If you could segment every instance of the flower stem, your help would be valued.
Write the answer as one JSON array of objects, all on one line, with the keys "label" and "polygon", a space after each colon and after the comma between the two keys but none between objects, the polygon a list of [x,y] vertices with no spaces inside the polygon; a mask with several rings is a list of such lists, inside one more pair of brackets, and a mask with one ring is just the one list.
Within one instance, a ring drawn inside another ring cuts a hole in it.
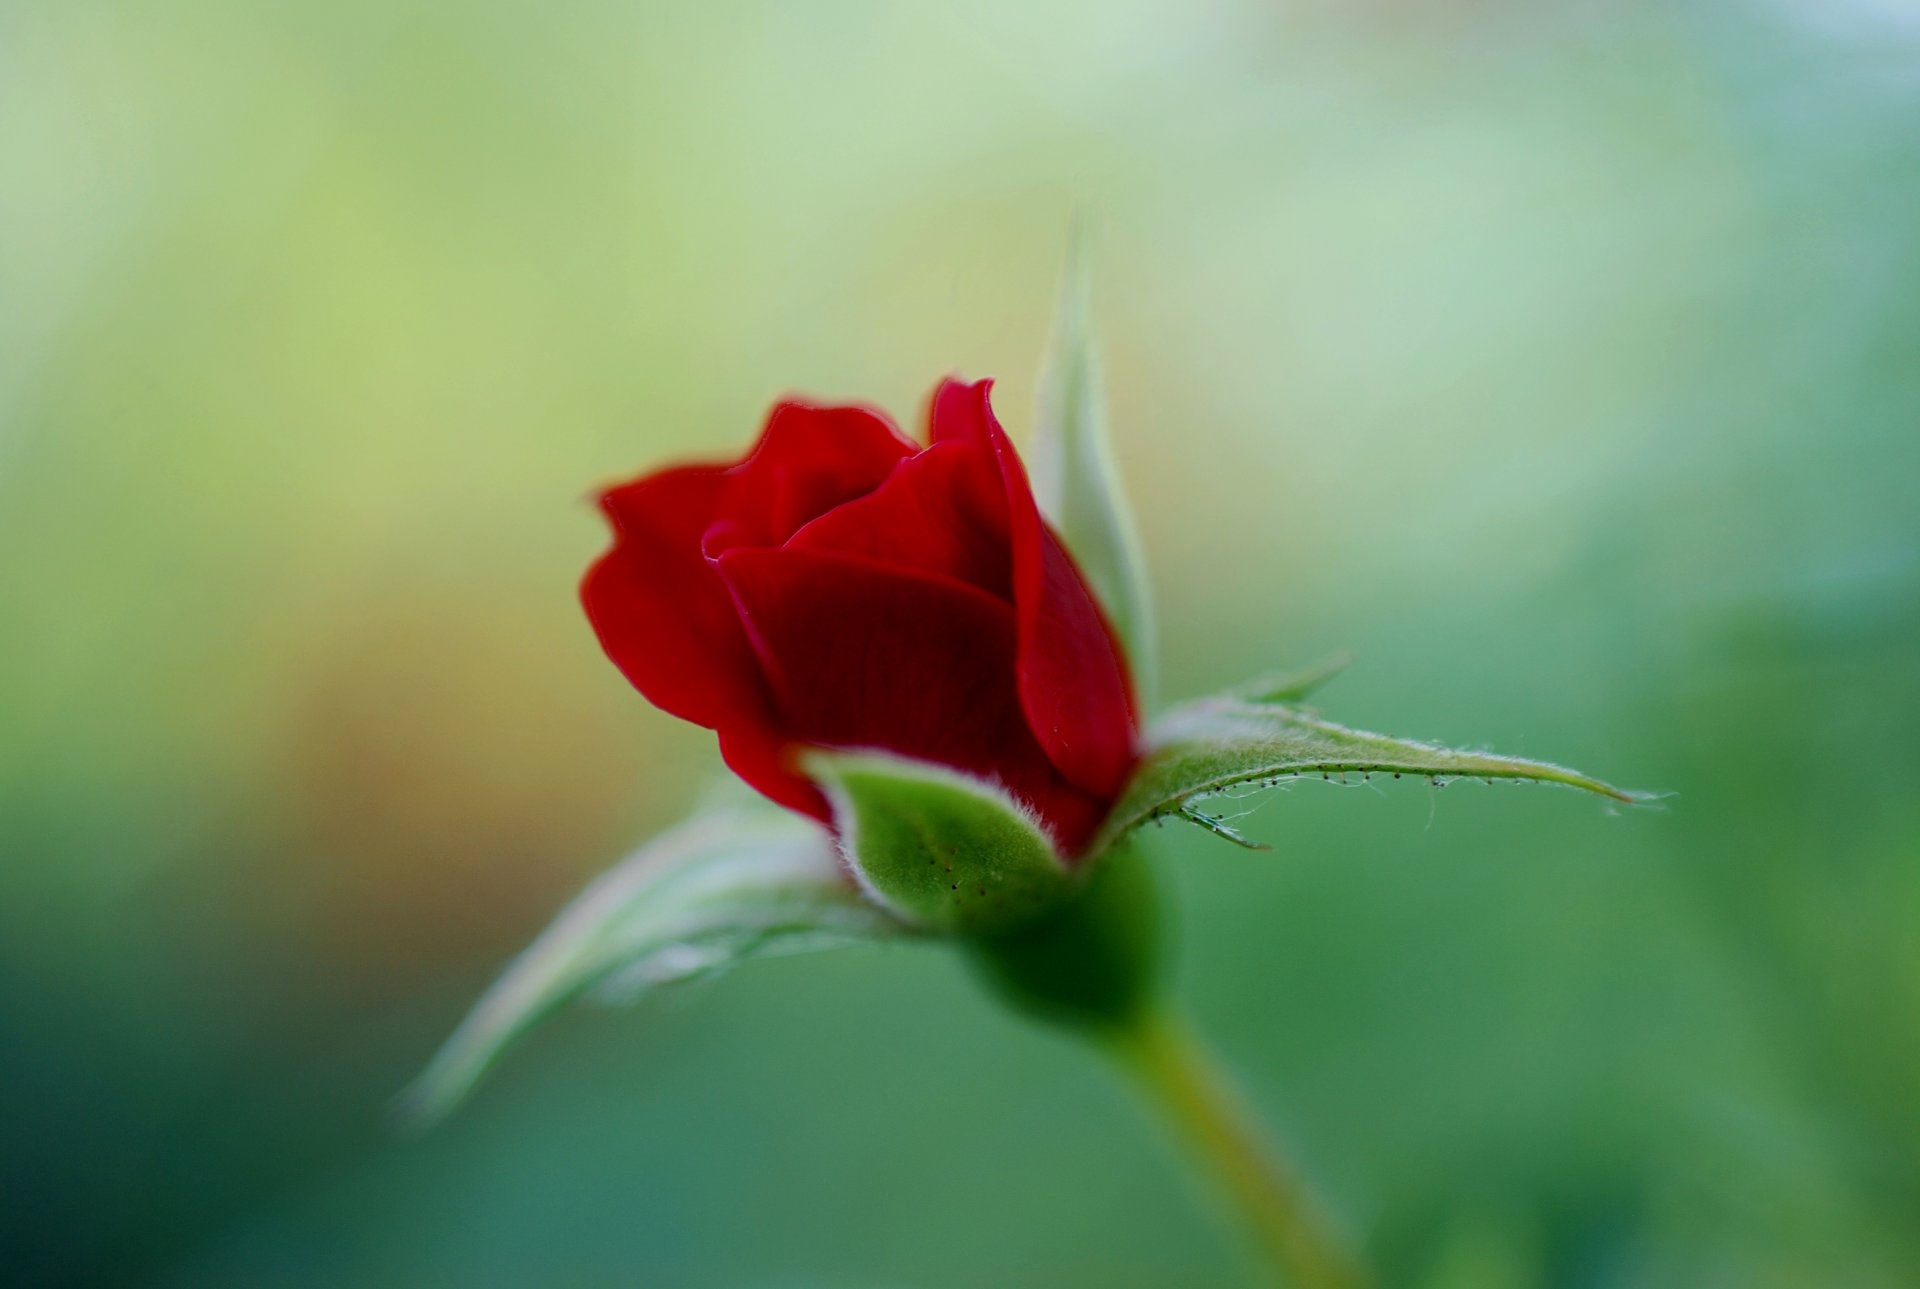
[{"label": "flower stem", "polygon": [[1328,1228],[1302,1182],[1291,1173],[1197,1034],[1179,1017],[1163,1008],[1147,1008],[1128,1026],[1110,1032],[1109,1048],[1176,1132],[1191,1155],[1235,1207],[1268,1259],[1296,1289],[1361,1289],[1368,1281]]}]

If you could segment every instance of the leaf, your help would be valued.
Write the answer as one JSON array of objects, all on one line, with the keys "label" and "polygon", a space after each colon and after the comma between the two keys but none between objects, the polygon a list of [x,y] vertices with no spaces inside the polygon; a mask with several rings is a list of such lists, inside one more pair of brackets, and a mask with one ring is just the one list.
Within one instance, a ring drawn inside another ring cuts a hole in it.
[{"label": "leaf", "polygon": [[994,786],[943,767],[877,753],[812,752],[806,766],[833,804],[844,855],[870,896],[905,922],[930,931],[985,935],[1022,922],[1060,905],[1079,885],[1058,855],[1048,835],[1021,806]]},{"label": "leaf", "polygon": [[1150,592],[1139,538],[1109,438],[1098,360],[1089,324],[1083,236],[1076,225],[1070,240],[1053,333],[1040,380],[1035,432],[1028,465],[1039,506],[1060,534],[1110,620],[1128,655],[1142,708],[1150,709],[1157,660]]},{"label": "leaf", "polygon": [[1229,696],[1198,701],[1171,712],[1149,732],[1150,750],[1092,846],[1096,854],[1141,824],[1162,816],[1190,816],[1189,803],[1240,785],[1265,783],[1312,774],[1380,773],[1442,779],[1453,777],[1528,780],[1573,787],[1628,805],[1647,803],[1650,795],[1627,792],[1578,772],[1544,762],[1457,750],[1343,727],[1297,708]]},{"label": "leaf", "polygon": [[838,863],[830,837],[817,823],[757,803],[702,813],[659,836],[590,884],[512,964],[485,994],[400,1100],[402,1120],[424,1126],[451,1111],[511,1043],[567,1001],[587,993],[609,1003],[626,1001],[655,986],[711,972],[754,957],[793,953],[870,941],[905,929],[861,896]]}]

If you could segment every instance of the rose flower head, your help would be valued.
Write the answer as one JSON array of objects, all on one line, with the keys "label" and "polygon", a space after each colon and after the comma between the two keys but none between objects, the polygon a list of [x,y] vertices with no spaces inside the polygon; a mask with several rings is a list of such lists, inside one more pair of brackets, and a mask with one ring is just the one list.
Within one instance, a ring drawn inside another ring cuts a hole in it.
[{"label": "rose flower head", "polygon": [[1139,733],[1133,683],[1116,633],[1062,541],[1040,514],[1024,467],[990,406],[990,383],[948,379],[932,395],[926,446],[912,440],[876,409],[788,401],[775,406],[757,443],[740,461],[663,469],[610,489],[600,498],[616,537],[582,582],[583,604],[608,655],[645,698],[672,714],[715,730],[727,765],[766,797],[833,825],[837,813],[804,754],[810,749],[878,752],[948,770],[1002,794],[1069,860],[1079,855],[1124,787],[1137,761]]}]

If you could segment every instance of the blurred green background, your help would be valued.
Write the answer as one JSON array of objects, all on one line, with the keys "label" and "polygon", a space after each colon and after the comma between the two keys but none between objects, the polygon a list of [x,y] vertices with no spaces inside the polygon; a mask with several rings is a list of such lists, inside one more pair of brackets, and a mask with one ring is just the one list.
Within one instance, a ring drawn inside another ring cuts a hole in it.
[{"label": "blurred green background", "polygon": [[1098,3],[448,3],[0,2],[0,1265],[10,1286],[1245,1286],[1254,1274],[1118,1083],[1081,1047],[1000,1013],[949,956],[911,948],[761,964],[625,1013],[575,1012],[516,1054],[458,1117],[419,1140],[389,1133],[384,1109],[499,966],[592,874],[677,814],[717,765],[709,736],[647,709],[599,654],[573,592],[604,534],[582,498],[595,483],[676,456],[738,452],[780,392],[875,400],[911,420],[939,374],[997,375],[1004,418],[1022,436],[1070,215],[1085,210],[1120,453],[1143,515],[1175,697],[1344,647],[1359,659],[1321,705],[1352,724],[1548,757],[1673,796],[1666,811],[1613,817],[1569,792],[1300,784],[1245,821],[1272,856],[1169,829],[1154,842],[1179,941],[1178,988],[1395,1286],[1902,1286],[1920,1279],[1920,5],[1883,0]]}]

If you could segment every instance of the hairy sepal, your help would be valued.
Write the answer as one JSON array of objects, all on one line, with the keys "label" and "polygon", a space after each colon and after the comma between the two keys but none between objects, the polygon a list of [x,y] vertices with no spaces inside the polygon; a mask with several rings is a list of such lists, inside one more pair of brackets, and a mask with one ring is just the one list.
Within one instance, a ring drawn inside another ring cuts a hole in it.
[{"label": "hairy sepal", "polygon": [[1198,800],[1237,788],[1275,784],[1296,778],[1384,775],[1445,781],[1456,778],[1542,782],[1577,789],[1629,806],[1654,800],[1649,794],[1629,792],[1579,772],[1546,762],[1461,750],[1341,726],[1300,708],[1266,698],[1284,685],[1257,685],[1258,698],[1241,693],[1201,700],[1171,711],[1148,731],[1149,751],[1091,847],[1098,854],[1141,825],[1164,816],[1219,824],[1191,807]]},{"label": "hairy sepal", "polygon": [[944,767],[876,752],[817,751],[806,757],[806,770],[822,787],[832,805],[842,854],[863,888],[876,903],[907,924],[933,933],[966,936],[991,935],[1038,917],[1070,899],[1081,883],[1036,818],[996,785]]},{"label": "hairy sepal", "polygon": [[605,1002],[626,1002],[654,987],[708,974],[755,957],[810,951],[872,941],[899,934],[906,929],[862,896],[840,867],[831,838],[820,824],[758,802],[710,808],[661,835],[591,883],[509,967],[474,1007],[398,1103],[402,1121],[417,1126],[435,1121],[456,1106],[512,1043],[566,1002],[583,995]]}]

